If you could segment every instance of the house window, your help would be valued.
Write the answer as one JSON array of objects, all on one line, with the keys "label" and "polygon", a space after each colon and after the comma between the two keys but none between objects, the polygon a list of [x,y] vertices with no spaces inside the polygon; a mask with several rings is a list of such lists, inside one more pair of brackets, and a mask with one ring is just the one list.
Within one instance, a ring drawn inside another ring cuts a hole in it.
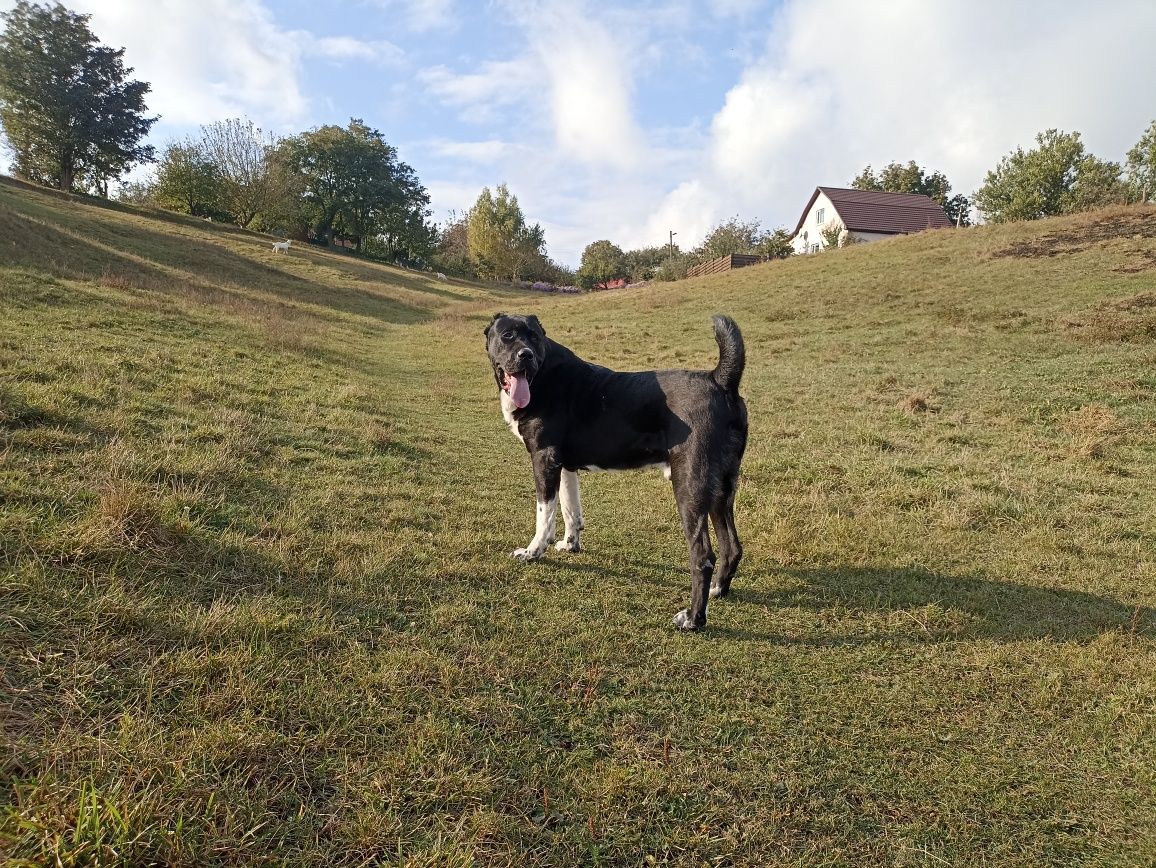
[{"label": "house window", "polygon": [[819,252],[820,248],[820,244],[816,243],[811,246],[811,253],[815,253]]},{"label": "house window", "polygon": [[816,215],[816,223],[820,225],[825,222],[825,208],[818,208]]}]

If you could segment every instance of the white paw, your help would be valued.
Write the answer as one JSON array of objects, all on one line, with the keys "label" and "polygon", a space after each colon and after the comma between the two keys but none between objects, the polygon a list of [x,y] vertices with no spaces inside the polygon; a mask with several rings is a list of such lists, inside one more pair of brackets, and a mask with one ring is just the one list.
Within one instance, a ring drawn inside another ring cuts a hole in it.
[{"label": "white paw", "polygon": [[574,553],[581,551],[581,546],[578,539],[565,538],[565,539],[558,541],[555,545],[555,549],[559,551],[564,551]]},{"label": "white paw", "polygon": [[712,585],[709,591],[709,598],[714,599],[718,598],[724,595],[722,588],[718,586]]},{"label": "white paw", "polygon": [[684,609],[675,615],[673,621],[675,627],[681,630],[693,630],[697,629],[694,625],[688,610]]},{"label": "white paw", "polygon": [[519,548],[512,553],[512,557],[523,562],[531,562],[539,560],[543,553],[542,549],[523,548]]}]

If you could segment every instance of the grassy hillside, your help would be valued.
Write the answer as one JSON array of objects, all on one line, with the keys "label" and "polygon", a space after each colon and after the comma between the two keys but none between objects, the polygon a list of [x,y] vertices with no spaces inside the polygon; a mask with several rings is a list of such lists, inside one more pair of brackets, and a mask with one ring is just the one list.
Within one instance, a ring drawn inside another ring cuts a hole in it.
[{"label": "grassy hillside", "polygon": [[[450,283],[309,248],[275,256],[266,238],[197,221],[107,208],[0,183],[0,726],[0,854],[13,864],[616,865],[1151,865],[1156,857],[1156,208],[1121,210],[1028,225],[934,232],[678,284],[560,299]],[[747,554],[731,599],[712,604],[706,632],[681,635],[669,623],[688,598],[687,558],[668,485],[657,472],[583,475],[587,550],[523,566],[509,557],[533,532],[533,492],[526,453],[502,423],[480,331],[495,309],[537,312],[551,335],[593,360],[622,368],[714,366],[710,313],[730,312],[746,334],[751,438],[737,510]]]}]

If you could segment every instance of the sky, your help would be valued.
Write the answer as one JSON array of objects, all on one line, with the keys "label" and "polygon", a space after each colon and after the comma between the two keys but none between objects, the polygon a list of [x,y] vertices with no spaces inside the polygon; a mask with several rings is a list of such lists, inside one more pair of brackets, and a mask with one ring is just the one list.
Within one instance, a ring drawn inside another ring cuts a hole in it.
[{"label": "sky", "polygon": [[730,216],[793,229],[815,185],[846,186],[865,166],[911,161],[946,174],[955,192],[972,193],[1001,158],[1048,128],[1080,132],[1089,152],[1119,162],[1156,116],[1152,85],[1156,78],[1156,4],[1150,0],[1008,2],[1004,0],[650,0],[635,3],[557,0],[65,0],[69,8],[92,15],[90,26],[102,43],[123,48],[134,77],[150,82],[149,110],[161,116],[149,138],[159,149],[217,120],[243,116],[280,137],[356,117],[382,132],[428,188],[436,221],[469,209],[484,186],[508,183],[529,221],[543,224],[550,256],[575,267],[586,244],[606,238],[626,249],[675,241],[686,250]]}]

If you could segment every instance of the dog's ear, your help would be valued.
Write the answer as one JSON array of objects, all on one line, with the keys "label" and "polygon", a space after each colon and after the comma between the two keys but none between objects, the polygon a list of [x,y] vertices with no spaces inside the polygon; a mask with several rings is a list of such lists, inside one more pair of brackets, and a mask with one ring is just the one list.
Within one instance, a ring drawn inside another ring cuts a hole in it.
[{"label": "dog's ear", "polygon": [[536,315],[530,314],[526,318],[528,326],[535,331],[536,331],[539,336],[544,339],[546,335],[545,331]]},{"label": "dog's ear", "polygon": [[487,338],[493,325],[496,320],[506,315],[506,314],[502,312],[498,312],[493,315],[489,324],[484,328],[484,334]]}]

